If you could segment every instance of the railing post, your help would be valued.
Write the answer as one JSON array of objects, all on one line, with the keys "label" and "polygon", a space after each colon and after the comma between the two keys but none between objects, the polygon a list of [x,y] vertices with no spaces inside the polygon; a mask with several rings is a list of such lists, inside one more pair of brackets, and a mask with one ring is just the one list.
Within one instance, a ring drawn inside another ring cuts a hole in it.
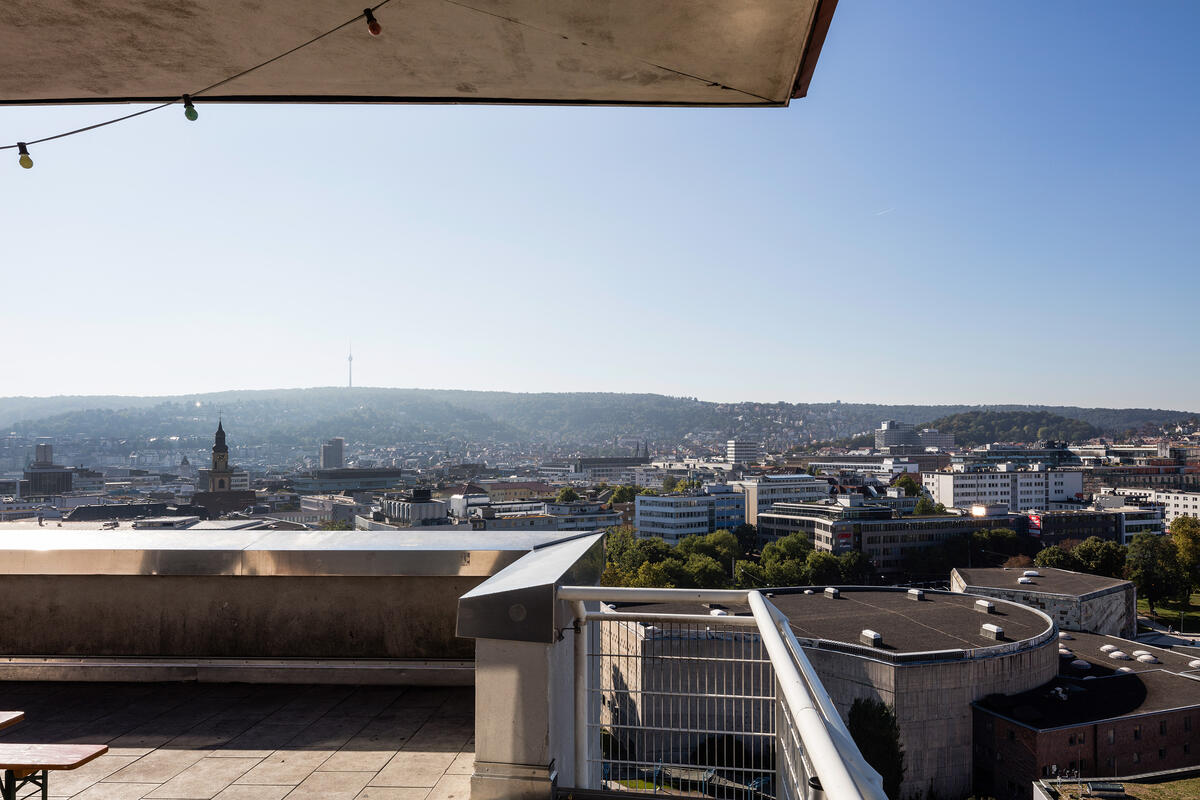
[{"label": "railing post", "polygon": [[588,762],[589,746],[588,736],[589,706],[589,672],[587,660],[588,628],[584,601],[576,600],[570,604],[575,617],[574,630],[574,737],[575,775],[576,785],[580,788],[603,788],[591,786],[590,774]]}]

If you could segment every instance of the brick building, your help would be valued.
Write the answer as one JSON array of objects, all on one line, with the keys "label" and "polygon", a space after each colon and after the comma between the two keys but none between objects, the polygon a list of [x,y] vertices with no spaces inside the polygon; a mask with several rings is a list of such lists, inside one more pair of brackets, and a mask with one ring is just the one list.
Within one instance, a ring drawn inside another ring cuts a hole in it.
[{"label": "brick building", "polygon": [[1078,632],[1062,642],[1060,675],[1048,685],[1010,696],[992,695],[973,704],[973,730],[976,794],[1004,800],[1030,799],[1033,780],[1065,775],[1097,779],[1200,766],[1200,683],[1184,673],[1194,670],[1191,657],[1113,637]]}]

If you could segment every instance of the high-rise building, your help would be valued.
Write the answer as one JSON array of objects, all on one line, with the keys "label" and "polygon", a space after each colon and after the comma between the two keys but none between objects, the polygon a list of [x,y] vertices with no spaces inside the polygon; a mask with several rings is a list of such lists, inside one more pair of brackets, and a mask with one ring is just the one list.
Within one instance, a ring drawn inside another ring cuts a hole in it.
[{"label": "high-rise building", "polygon": [[875,448],[880,449],[897,446],[908,445],[917,446],[921,444],[914,424],[904,423],[893,420],[884,420],[875,432]]},{"label": "high-rise building", "polygon": [[344,467],[344,438],[340,437],[334,437],[321,446],[320,457],[320,469],[339,469]]},{"label": "high-rise building", "polygon": [[729,439],[726,446],[726,460],[731,463],[742,464],[755,464],[762,460],[763,445],[756,441],[733,439]]}]

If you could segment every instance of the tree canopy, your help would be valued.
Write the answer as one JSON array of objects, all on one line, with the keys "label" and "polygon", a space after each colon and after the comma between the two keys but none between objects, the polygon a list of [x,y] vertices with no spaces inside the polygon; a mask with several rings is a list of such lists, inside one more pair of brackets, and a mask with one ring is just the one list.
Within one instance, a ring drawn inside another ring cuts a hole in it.
[{"label": "tree canopy", "polygon": [[1135,535],[1127,549],[1126,558],[1126,574],[1135,584],[1139,593],[1147,598],[1152,614],[1156,603],[1161,600],[1182,595],[1188,587],[1188,580],[1179,562],[1175,545],[1166,537],[1153,534],[1140,533]]}]

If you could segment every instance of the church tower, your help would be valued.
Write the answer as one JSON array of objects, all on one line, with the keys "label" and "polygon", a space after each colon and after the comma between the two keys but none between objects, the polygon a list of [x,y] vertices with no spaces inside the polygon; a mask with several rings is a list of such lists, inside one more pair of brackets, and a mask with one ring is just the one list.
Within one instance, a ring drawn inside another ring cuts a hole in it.
[{"label": "church tower", "polygon": [[226,443],[226,435],[223,429],[223,422],[219,421],[212,449],[212,463],[209,475],[209,482],[208,491],[213,492],[231,491],[231,484],[232,472],[228,463],[228,447]]}]

